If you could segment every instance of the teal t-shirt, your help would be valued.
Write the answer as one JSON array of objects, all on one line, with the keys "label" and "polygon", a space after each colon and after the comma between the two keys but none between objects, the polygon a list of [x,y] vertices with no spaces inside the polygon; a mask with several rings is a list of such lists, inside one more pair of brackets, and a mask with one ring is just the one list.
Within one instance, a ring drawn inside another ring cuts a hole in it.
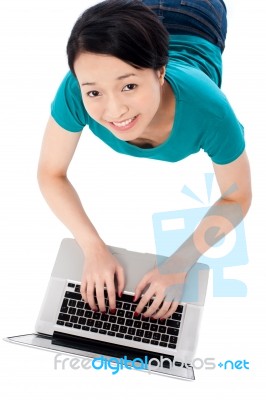
[{"label": "teal t-shirt", "polygon": [[203,149],[216,164],[227,164],[238,158],[245,149],[245,145],[243,127],[239,122],[227,99],[221,90],[222,65],[220,49],[204,39],[195,36],[185,35],[171,35],[169,46],[169,60],[166,70],[166,79],[170,84],[176,98],[176,109],[173,127],[168,139],[158,147],[144,149],[116,138],[109,130],[98,123],[87,113],[83,104],[79,83],[72,73],[68,72],[60,86],[51,107],[51,115],[60,126],[71,132],[81,132],[84,127],[88,125],[92,133],[117,152],[131,156],[148,158],[171,162],[177,162]]}]

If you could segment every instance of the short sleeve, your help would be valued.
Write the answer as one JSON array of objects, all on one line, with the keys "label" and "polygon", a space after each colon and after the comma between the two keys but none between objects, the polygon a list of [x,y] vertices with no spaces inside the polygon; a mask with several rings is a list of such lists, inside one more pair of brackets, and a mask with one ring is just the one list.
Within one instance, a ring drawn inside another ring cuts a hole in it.
[{"label": "short sleeve", "polygon": [[86,124],[88,124],[88,115],[85,108],[83,104],[82,98],[78,81],[70,71],[65,77],[59,87],[56,94],[54,99],[51,105],[51,115],[58,124],[63,128],[71,132],[76,133],[81,132]]},{"label": "short sleeve", "polygon": [[219,164],[227,164],[232,162],[236,160],[243,152],[245,148],[244,127],[240,123],[236,117],[230,105],[228,103],[224,117],[220,120],[214,129],[209,129],[209,133],[204,136],[204,142],[202,146],[203,150],[207,153],[214,163]]}]

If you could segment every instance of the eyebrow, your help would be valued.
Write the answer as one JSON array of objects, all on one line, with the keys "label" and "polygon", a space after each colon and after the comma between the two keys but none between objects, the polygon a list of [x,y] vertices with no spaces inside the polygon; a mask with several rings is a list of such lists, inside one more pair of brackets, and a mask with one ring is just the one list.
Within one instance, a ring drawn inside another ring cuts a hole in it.
[{"label": "eyebrow", "polygon": [[[121,76],[115,79],[118,80],[122,80],[126,78],[128,78],[132,76],[136,76],[136,74],[132,73],[128,73],[130,74],[126,74]],[[85,82],[87,83],[82,83],[82,86],[89,86],[96,85],[96,83],[94,82]]]}]

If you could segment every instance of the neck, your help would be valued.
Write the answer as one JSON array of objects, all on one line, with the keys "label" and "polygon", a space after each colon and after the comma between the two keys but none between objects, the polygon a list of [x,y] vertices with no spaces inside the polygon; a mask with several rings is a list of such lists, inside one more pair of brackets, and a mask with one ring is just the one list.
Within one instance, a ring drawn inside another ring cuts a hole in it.
[{"label": "neck", "polygon": [[170,134],[172,130],[175,113],[175,97],[172,89],[169,83],[166,80],[163,86],[162,85],[161,100],[160,105],[157,112],[149,125],[141,137],[129,143],[131,143],[143,148],[149,148],[156,147],[166,141]]}]

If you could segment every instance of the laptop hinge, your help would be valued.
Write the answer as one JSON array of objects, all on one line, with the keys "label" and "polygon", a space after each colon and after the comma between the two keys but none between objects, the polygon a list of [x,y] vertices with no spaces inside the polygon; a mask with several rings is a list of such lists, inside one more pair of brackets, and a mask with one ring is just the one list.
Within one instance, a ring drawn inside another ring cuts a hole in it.
[{"label": "laptop hinge", "polygon": [[[80,350],[86,351],[89,353],[93,353],[107,356],[111,357],[122,358],[126,355],[129,360],[133,360],[136,358],[141,358],[143,361],[147,356],[146,360],[148,361],[152,358],[161,359],[159,358],[166,355],[162,353],[152,352],[148,350],[139,349],[130,347],[97,340],[77,336],[55,331],[52,337],[52,344],[67,347],[74,348]],[[168,358],[173,361],[175,356],[167,355]]]}]

